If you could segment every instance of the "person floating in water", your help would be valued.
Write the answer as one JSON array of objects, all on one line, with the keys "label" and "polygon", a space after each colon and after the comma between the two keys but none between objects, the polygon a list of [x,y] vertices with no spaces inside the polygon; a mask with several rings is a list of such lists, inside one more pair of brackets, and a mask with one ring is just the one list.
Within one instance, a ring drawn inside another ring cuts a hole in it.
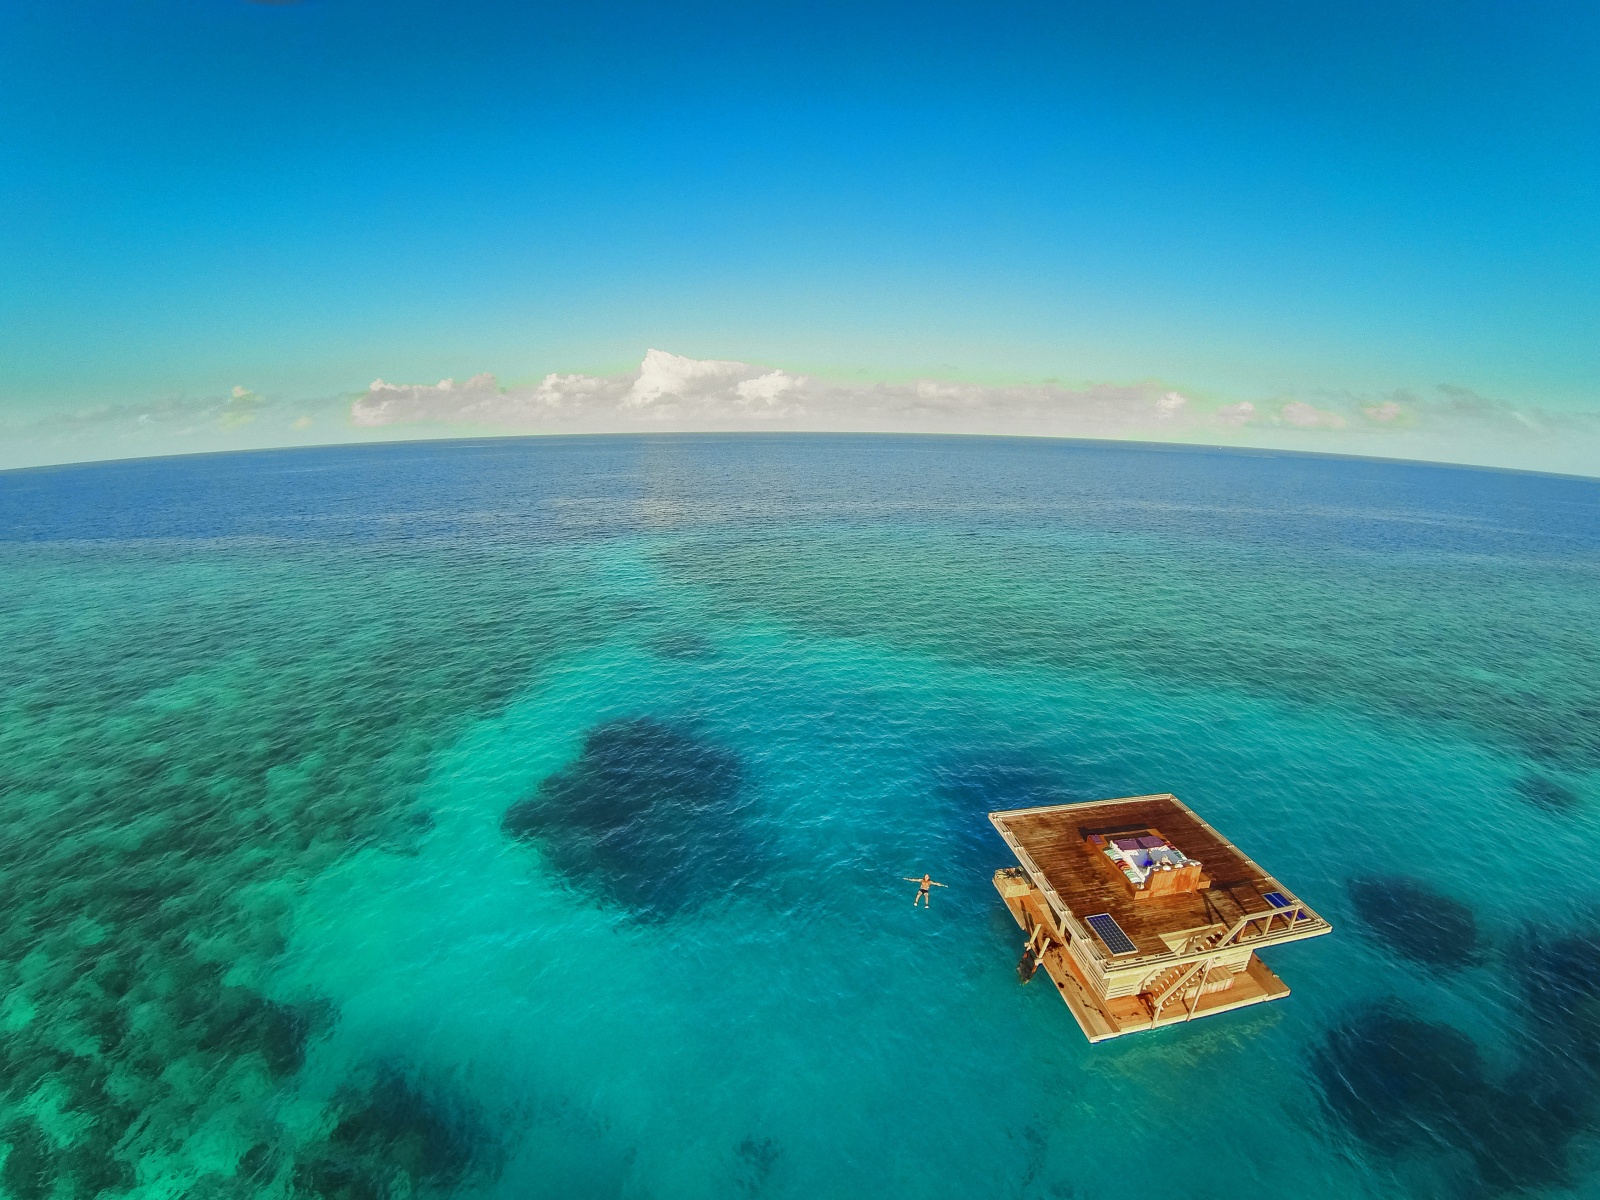
[{"label": "person floating in water", "polygon": [[930,890],[932,886],[946,887],[946,884],[932,880],[930,875],[925,873],[922,877],[904,877],[906,881],[919,883],[919,890],[913,900],[913,908],[920,900],[925,908],[930,907]]}]

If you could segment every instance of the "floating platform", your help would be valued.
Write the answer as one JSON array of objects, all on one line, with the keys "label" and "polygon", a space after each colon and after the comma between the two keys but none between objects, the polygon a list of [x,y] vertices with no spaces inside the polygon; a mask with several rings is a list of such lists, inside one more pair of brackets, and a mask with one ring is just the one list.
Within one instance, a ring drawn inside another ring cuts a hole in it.
[{"label": "floating platform", "polygon": [[1173,795],[1161,794],[989,813],[990,819],[1020,863],[996,872],[993,883],[1028,940],[1018,972],[1025,981],[1042,969],[1091,1043],[1283,998],[1290,988],[1257,957],[1259,948],[1328,934],[1333,927]]}]

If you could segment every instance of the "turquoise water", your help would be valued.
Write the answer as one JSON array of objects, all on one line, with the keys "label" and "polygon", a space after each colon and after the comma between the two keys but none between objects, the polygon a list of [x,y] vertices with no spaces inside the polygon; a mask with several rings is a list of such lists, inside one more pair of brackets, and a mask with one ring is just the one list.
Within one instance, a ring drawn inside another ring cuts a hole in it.
[{"label": "turquoise water", "polygon": [[[314,450],[0,473],[0,799],[8,837],[0,845],[0,1187],[11,1197],[1121,1196],[1155,1187],[1191,1196],[1600,1194],[1600,483],[1535,476],[1299,457],[1051,442],[789,436],[559,439]],[[1017,983],[1020,937],[988,880],[1009,858],[982,815],[990,809],[1161,790],[1180,794],[1335,923],[1335,934],[1269,956],[1295,993],[1285,1002],[1090,1048],[1051,991]],[[904,877],[927,870],[952,885],[915,913]]]}]

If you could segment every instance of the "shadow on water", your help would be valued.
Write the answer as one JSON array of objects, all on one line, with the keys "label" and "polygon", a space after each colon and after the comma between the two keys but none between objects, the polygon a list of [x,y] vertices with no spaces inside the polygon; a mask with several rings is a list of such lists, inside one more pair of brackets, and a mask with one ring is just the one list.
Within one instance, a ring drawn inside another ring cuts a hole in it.
[{"label": "shadow on water", "polygon": [[1479,941],[1474,913],[1466,904],[1432,889],[1420,881],[1403,876],[1353,878],[1346,886],[1356,915],[1365,932],[1391,953],[1410,960],[1446,970],[1459,969],[1478,961]]},{"label": "shadow on water", "polygon": [[1519,779],[1514,786],[1519,798],[1533,806],[1551,813],[1564,814],[1576,811],[1581,804],[1577,792],[1547,775],[1533,774]]},{"label": "shadow on water", "polygon": [[1416,1016],[1391,999],[1366,1007],[1329,1032],[1310,1062],[1327,1109],[1338,1123],[1372,1151],[1389,1157],[1413,1150],[1449,1151],[1471,1166],[1472,1190],[1489,1194],[1570,1184],[1572,1144],[1595,1129],[1600,1112],[1600,926],[1548,937],[1530,928],[1518,942],[1520,956],[1512,967],[1521,994],[1523,1027],[1510,1071],[1497,1082],[1486,1069],[1476,1044],[1461,1030]]},{"label": "shadow on water", "polygon": [[744,768],[737,755],[680,723],[650,716],[609,721],[588,731],[579,758],[541,782],[535,793],[511,806],[502,819],[502,832],[514,840],[538,843],[548,860],[570,883],[647,919],[663,919],[693,908],[753,872],[755,854],[740,816],[746,806]]}]

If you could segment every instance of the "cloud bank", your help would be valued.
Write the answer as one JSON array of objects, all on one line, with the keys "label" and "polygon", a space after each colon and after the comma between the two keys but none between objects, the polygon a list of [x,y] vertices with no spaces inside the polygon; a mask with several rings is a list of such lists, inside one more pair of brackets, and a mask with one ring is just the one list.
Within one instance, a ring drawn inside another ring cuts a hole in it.
[{"label": "cloud bank", "polygon": [[829,381],[734,361],[692,359],[652,348],[635,371],[613,376],[550,374],[535,385],[501,388],[493,375],[482,374],[460,382],[448,379],[432,385],[393,384],[379,378],[351,407],[351,423],[368,428],[423,422],[521,432],[553,431],[588,432],[664,429],[726,430],[755,429],[1069,433],[1082,436],[1121,437],[1190,425],[1188,398],[1155,384],[1101,385],[1075,390],[1056,385],[996,386],[929,381],[860,384]]},{"label": "cloud bank", "polygon": [[142,403],[100,404],[30,417],[0,411],[0,469],[73,462],[300,445],[354,440],[348,424],[349,397],[328,397],[307,401],[265,396],[241,385],[219,396],[178,397]]},{"label": "cloud bank", "polygon": [[1330,391],[1258,401],[1206,402],[1159,383],[1101,384],[1075,388],[1057,384],[995,385],[933,381],[858,383],[826,380],[736,361],[694,359],[651,348],[635,371],[609,376],[552,373],[533,385],[502,387],[490,373],[423,386],[376,381],[350,407],[351,424],[366,429],[419,426],[482,432],[569,432],[782,430],[1002,434],[1216,443],[1424,459],[1600,475],[1600,413],[1522,409],[1454,386],[1376,396]]},{"label": "cloud bank", "polygon": [[1157,382],[1068,386],[1055,383],[1000,385],[932,380],[872,382],[829,379],[736,361],[691,358],[652,348],[634,370],[612,375],[553,373],[536,382],[503,387],[492,373],[428,384],[374,381],[363,393],[306,400],[263,393],[241,385],[219,395],[141,404],[105,405],[23,419],[0,412],[0,467],[248,448],[467,435],[676,431],[823,431],[1024,435],[1218,444],[1440,461],[1600,476],[1600,412],[1549,410],[1495,400],[1457,386],[1373,394],[1329,390],[1247,398],[1209,396]]}]

